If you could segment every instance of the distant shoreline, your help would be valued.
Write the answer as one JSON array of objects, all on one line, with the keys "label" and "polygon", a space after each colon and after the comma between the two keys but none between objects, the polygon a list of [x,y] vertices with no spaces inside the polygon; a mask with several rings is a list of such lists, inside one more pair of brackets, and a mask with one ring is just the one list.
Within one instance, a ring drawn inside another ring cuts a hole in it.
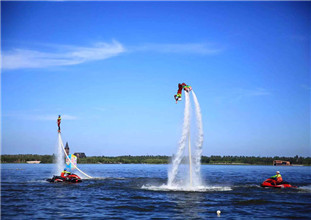
[{"label": "distant shoreline", "polygon": [[[140,164],[143,165],[169,165],[169,163],[156,163],[158,164],[150,163],[81,163],[79,164],[88,165],[95,165],[93,164],[102,165],[123,165],[121,164],[136,165]],[[201,163],[201,165],[222,165],[243,166],[272,166],[274,165],[264,164],[258,164],[234,163],[236,164],[228,163],[211,163],[205,164],[207,163]],[[0,163],[1,164],[36,164],[34,165],[43,164],[56,164],[54,163],[31,163],[23,162],[17,163],[11,162],[13,163],[9,163],[3,162],[5,163]],[[300,167],[311,166],[311,165],[302,165],[292,164],[294,165],[284,166],[275,166],[278,167]]]},{"label": "distant shoreline", "polygon": [[[298,155],[294,157],[266,157],[244,156],[201,156],[201,164],[208,165],[269,165],[273,166],[273,161],[276,160],[289,161],[292,166],[300,166],[302,165],[307,166],[311,166],[311,157],[299,157]],[[146,155],[142,156],[132,156],[129,155],[125,156],[116,156],[112,157],[104,156],[91,156],[83,158],[78,158],[78,163],[81,164],[170,164],[172,157],[168,156],[163,156],[159,155],[155,156]],[[1,164],[10,163],[26,163],[30,161],[39,161],[44,164],[52,164],[54,160],[55,155],[48,155],[21,154],[17,155],[1,155]],[[186,157],[181,163],[187,163]]]}]

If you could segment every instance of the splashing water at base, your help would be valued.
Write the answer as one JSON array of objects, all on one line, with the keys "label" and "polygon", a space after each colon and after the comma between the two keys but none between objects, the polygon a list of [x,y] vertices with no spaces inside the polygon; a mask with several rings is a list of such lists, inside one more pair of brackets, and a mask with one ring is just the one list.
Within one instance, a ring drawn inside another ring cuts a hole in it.
[{"label": "splashing water at base", "polygon": [[155,191],[177,191],[196,192],[200,192],[219,191],[231,191],[232,189],[231,187],[227,186],[202,186],[204,185],[198,186],[183,186],[175,185],[171,186],[164,184],[160,186],[143,185],[141,188],[143,189]]}]

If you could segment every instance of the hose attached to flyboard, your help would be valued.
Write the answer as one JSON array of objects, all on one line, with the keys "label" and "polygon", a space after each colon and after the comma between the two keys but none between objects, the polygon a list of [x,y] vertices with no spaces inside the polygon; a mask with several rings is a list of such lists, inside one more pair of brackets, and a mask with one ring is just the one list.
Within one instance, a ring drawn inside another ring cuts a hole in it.
[{"label": "hose attached to flyboard", "polygon": [[72,163],[64,148],[64,146],[62,140],[61,135],[62,134],[58,133],[60,142],[65,155],[66,155],[66,157],[75,168],[80,172],[89,178],[94,178],[90,176],[85,173],[79,169],[76,165]]}]

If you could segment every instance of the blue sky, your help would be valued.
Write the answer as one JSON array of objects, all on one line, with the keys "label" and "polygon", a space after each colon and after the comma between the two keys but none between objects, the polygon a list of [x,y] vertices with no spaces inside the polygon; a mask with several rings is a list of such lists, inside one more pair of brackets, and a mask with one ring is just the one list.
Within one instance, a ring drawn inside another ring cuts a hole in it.
[{"label": "blue sky", "polygon": [[175,104],[173,97],[179,82],[185,82],[193,87],[201,106],[204,131],[203,155],[290,156],[311,156],[310,135],[310,25],[311,17],[310,2],[1,2],[1,46],[2,60],[1,79],[2,123],[1,154],[52,154],[57,141],[57,130],[56,121],[58,114],[62,115],[62,136],[74,152],[85,152],[87,156],[96,155],[172,155],[176,151],[182,127],[184,102]]}]

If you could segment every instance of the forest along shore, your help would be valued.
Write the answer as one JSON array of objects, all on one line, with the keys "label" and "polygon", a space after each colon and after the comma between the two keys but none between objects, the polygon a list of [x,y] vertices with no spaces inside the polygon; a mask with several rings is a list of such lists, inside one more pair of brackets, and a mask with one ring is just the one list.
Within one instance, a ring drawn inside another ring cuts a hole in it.
[{"label": "forest along shore", "polygon": [[[201,161],[202,164],[237,165],[273,165],[273,160],[289,161],[291,165],[302,165],[311,166],[311,157],[302,157],[297,155],[294,157],[281,157],[277,156],[273,157],[266,157],[244,156],[202,156]],[[125,156],[91,156],[83,158],[78,158],[78,163],[81,164],[169,164],[171,160],[171,156],[159,156],[161,155],[153,156],[148,155],[144,156],[133,156],[127,155]],[[26,154],[19,154],[17,155],[1,155],[1,163],[27,163],[27,161],[40,161],[40,163],[53,163],[55,155],[48,155]],[[186,157],[184,161],[186,162]]]}]

